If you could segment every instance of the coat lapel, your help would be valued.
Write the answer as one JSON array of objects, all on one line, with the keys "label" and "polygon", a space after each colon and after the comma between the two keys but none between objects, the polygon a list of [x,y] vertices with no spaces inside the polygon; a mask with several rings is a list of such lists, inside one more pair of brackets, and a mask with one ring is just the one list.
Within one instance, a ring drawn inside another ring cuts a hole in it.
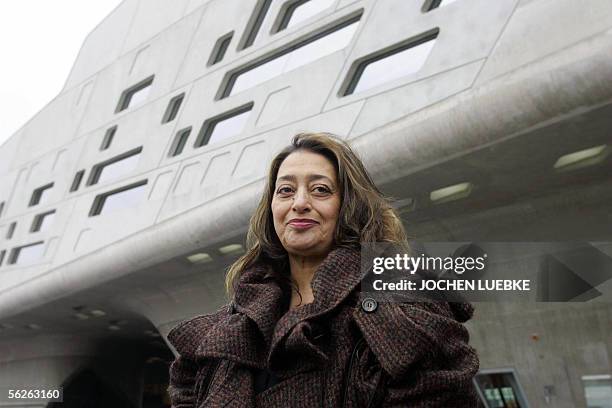
[{"label": "coat lapel", "polygon": [[[241,364],[260,369],[267,367],[279,373],[279,376],[292,375],[297,371],[305,371],[327,360],[327,354],[317,343],[316,338],[321,335],[320,317],[333,310],[357,287],[360,281],[360,254],[358,250],[346,248],[336,248],[329,254],[316,271],[311,284],[314,298],[312,303],[287,311],[289,296],[288,288],[278,274],[284,272],[271,270],[268,265],[255,265],[243,272],[237,284],[233,304],[236,313],[220,313],[216,319],[205,320],[195,330],[191,330],[191,335],[196,337],[197,347],[196,356],[202,358],[208,357],[225,358]],[[291,361],[298,363],[295,359],[285,358],[287,353],[300,357],[300,363],[291,365]]]}]

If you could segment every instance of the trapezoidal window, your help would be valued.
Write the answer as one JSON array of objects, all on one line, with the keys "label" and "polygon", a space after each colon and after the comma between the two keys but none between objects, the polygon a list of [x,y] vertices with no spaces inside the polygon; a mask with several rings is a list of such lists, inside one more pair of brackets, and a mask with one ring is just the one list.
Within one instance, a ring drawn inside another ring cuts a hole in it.
[{"label": "trapezoidal window", "polygon": [[69,192],[72,192],[77,191],[80,186],[82,180],[85,172],[85,170],[79,170],[75,175],[75,176],[71,185]]},{"label": "trapezoidal window", "polygon": [[331,7],[335,2],[335,0],[293,0],[285,3],[282,7],[277,20],[274,25],[273,32],[278,32],[287,28],[291,28]]},{"label": "trapezoidal window", "polygon": [[444,7],[455,2],[456,0],[426,0],[421,11],[426,12],[439,8]]},{"label": "trapezoidal window", "polygon": [[244,33],[239,43],[238,50],[241,50],[249,47],[253,44],[262,25],[268,10],[273,0],[258,0],[248,22]]},{"label": "trapezoidal window", "polygon": [[231,41],[233,36],[233,31],[226,34],[219,38],[216,42],[211,53],[209,60],[207,64],[209,67],[219,62],[223,59]]},{"label": "trapezoidal window", "polygon": [[597,375],[588,375],[582,376],[582,380],[587,408],[596,407],[600,408],[612,407],[612,376],[609,374],[601,374]]},{"label": "trapezoidal window", "polygon": [[115,113],[122,111],[130,107],[133,107],[142,104],[147,98],[149,94],[154,78],[154,76],[151,76],[123,91],[120,97]]},{"label": "trapezoidal window", "polygon": [[504,369],[496,370],[493,369],[489,370],[483,370],[476,375],[474,379],[475,386],[480,398],[486,401],[486,406],[491,407],[509,408],[514,407],[527,407],[526,400],[521,386],[513,369]]},{"label": "trapezoidal window", "polygon": [[2,265],[6,252],[6,250],[1,250],[0,253],[0,266]]},{"label": "trapezoidal window", "polygon": [[262,83],[345,48],[350,42],[356,30],[363,11],[361,10],[337,22],[320,32],[311,35],[307,38],[296,43],[286,45],[263,60],[252,63],[227,74],[217,97],[219,99],[227,97],[244,90],[252,88]]},{"label": "trapezoidal window", "polygon": [[17,223],[16,222],[12,222],[9,226],[5,237],[7,240],[12,238],[14,234],[16,227]]},{"label": "trapezoidal window", "polygon": [[48,195],[48,190],[52,188],[54,184],[55,183],[50,183],[35,189],[32,194],[29,204],[29,206],[33,206],[44,203],[47,199]]},{"label": "trapezoidal window", "polygon": [[34,243],[18,247],[12,249],[8,259],[8,264],[15,265],[21,265],[34,263],[41,260],[44,254],[44,245],[43,241]]},{"label": "trapezoidal window", "polygon": [[411,39],[360,59],[354,63],[354,67],[349,72],[349,79],[346,85],[343,95],[348,95],[364,91],[418,72],[424,65],[435,43],[439,32],[437,28]]},{"label": "trapezoidal window", "polygon": [[117,130],[117,126],[115,125],[108,129],[107,130],[104,135],[100,148],[101,151],[105,150],[109,148],[113,140]]},{"label": "trapezoidal window", "polygon": [[143,146],[136,148],[122,154],[97,164],[93,166],[88,180],[87,185],[92,185],[101,182],[106,182],[120,178],[133,172],[137,167],[142,149]]},{"label": "trapezoidal window", "polygon": [[178,131],[172,143],[168,156],[173,157],[181,154],[186,144],[192,129],[193,128],[189,127]]},{"label": "trapezoidal window", "polygon": [[136,207],[143,199],[147,182],[147,180],[143,180],[96,196],[92,205],[89,216],[95,216],[112,212],[117,210]]},{"label": "trapezoidal window", "polygon": [[162,119],[162,124],[170,122],[174,120],[177,116],[181,105],[185,95],[185,93],[182,93],[173,97],[169,102],[166,110]]},{"label": "trapezoidal window", "polygon": [[5,203],[3,200],[1,203],[0,201],[0,217],[2,217],[4,211]]},{"label": "trapezoidal window", "polygon": [[31,227],[30,232],[44,232],[52,223],[55,216],[56,211],[52,210],[41,214],[36,215],[33,220]]},{"label": "trapezoidal window", "polygon": [[194,147],[198,147],[214,143],[239,135],[243,130],[247,120],[253,107],[253,102],[238,108],[206,120],[203,124],[196,141]]}]

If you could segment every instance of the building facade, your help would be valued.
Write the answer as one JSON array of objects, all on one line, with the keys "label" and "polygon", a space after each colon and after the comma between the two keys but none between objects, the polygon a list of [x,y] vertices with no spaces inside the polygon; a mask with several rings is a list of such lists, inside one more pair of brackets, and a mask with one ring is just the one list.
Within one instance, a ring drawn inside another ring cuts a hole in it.
[{"label": "building facade", "polygon": [[[612,128],[612,4],[606,0],[318,0],[125,0],[88,35],[61,93],[0,147],[0,390],[63,387],[67,407],[88,401],[89,406],[164,407],[168,363],[174,356],[164,337],[180,320],[213,311],[226,302],[223,287],[225,269],[242,251],[249,218],[260,196],[268,161],[299,131],[327,131],[343,136],[358,151],[382,191],[393,198],[411,236],[423,241],[556,242],[597,242],[601,254],[611,254]],[[540,407],[611,406],[607,398],[612,395],[612,306],[604,301],[602,302],[478,305],[468,330],[482,360],[478,388],[489,407]],[[49,406],[42,398],[26,406]],[[0,395],[0,407],[15,403]]]}]

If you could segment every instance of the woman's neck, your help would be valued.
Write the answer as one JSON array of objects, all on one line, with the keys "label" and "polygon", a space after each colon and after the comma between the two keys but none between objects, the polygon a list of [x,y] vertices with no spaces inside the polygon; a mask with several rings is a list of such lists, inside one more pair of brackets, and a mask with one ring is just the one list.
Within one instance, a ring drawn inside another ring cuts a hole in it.
[{"label": "woman's neck", "polygon": [[315,273],[320,264],[323,262],[324,257],[308,257],[293,255],[289,254],[289,262],[291,278],[297,287],[292,289],[290,309],[292,308],[313,302],[314,298],[312,291],[311,283]]}]

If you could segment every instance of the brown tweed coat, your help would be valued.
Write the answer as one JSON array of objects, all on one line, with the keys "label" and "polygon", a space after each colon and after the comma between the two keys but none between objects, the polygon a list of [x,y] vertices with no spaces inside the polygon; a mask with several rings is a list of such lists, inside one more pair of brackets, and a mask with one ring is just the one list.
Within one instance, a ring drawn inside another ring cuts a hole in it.
[{"label": "brown tweed coat", "polygon": [[[202,407],[449,407],[478,407],[472,381],[479,365],[476,353],[468,344],[468,333],[461,323],[471,318],[472,308],[465,304],[431,303],[379,303],[375,312],[365,312],[358,301],[360,274],[360,252],[342,247],[331,252],[318,269],[312,281],[314,301],[286,312],[286,292],[275,278],[275,272],[263,266],[254,266],[243,273],[237,287],[233,307],[224,307],[215,313],[196,317],[180,324],[169,333],[168,339],[180,355],[170,367],[170,393],[173,408]],[[279,383],[255,395],[253,369],[267,368],[279,378]]]}]

